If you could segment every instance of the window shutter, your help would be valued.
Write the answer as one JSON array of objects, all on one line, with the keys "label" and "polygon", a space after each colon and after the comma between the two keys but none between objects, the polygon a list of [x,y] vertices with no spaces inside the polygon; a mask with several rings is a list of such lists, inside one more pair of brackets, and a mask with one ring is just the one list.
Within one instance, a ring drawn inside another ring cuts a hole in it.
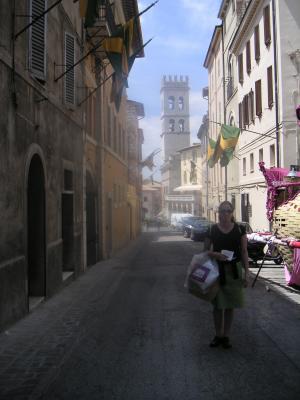
[{"label": "window shutter", "polygon": [[[46,70],[46,15],[45,15],[33,24],[30,28],[29,62],[29,66],[31,71],[38,79],[45,80]],[[47,4],[47,0],[31,0],[30,7],[30,17],[32,21],[46,10]]]},{"label": "window shutter", "polygon": [[239,78],[239,82],[242,84],[244,80],[243,71],[243,53],[241,53],[238,57],[238,64]]},{"label": "window shutter", "polygon": [[271,35],[270,16],[270,7],[269,5],[264,8],[263,16],[264,14],[264,39],[266,46],[269,46],[271,42]]},{"label": "window shutter", "polygon": [[267,71],[268,89],[268,105],[270,109],[272,107],[274,102],[273,99],[273,81],[272,66],[268,67]]},{"label": "window shutter", "polygon": [[239,103],[239,127],[241,131],[243,128],[243,104],[241,103]]},{"label": "window shutter", "polygon": [[246,45],[246,61],[247,73],[250,74],[251,72],[251,51],[250,40],[249,40]]},{"label": "window shutter", "polygon": [[[73,67],[65,76],[65,102],[69,104],[75,104],[75,70]],[[65,67],[66,71],[67,69],[75,64],[75,41],[74,37],[67,33],[65,35]]]},{"label": "window shutter", "polygon": [[255,28],[254,34],[255,46],[255,60],[258,62],[260,59],[260,35],[259,26],[258,24]]},{"label": "window shutter", "polygon": [[247,127],[245,126],[248,125],[249,125],[249,110],[248,99],[248,95],[245,95],[243,99],[243,128]]},{"label": "window shutter", "polygon": [[249,100],[248,102],[249,98],[248,95],[249,94],[245,95],[245,125],[249,125]]},{"label": "window shutter", "polygon": [[260,117],[262,114],[262,106],[261,89],[261,80],[259,80],[255,82],[255,88],[256,106],[256,115]]},{"label": "window shutter", "polygon": [[255,123],[254,105],[254,93],[252,89],[251,90],[249,94],[249,103],[250,121],[253,123]]}]

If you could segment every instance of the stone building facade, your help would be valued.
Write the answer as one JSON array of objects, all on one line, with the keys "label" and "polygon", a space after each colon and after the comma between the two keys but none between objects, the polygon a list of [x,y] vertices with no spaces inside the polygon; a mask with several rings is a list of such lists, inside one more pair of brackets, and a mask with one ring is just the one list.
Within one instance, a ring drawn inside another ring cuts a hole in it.
[{"label": "stone building facade", "polygon": [[[103,84],[104,79],[108,77],[109,68],[104,68],[104,57],[90,51],[97,44],[91,30],[85,28],[83,19],[79,11],[79,2],[63,0],[52,8],[45,0],[30,0],[22,2],[10,2],[0,0],[0,85],[1,89],[0,142],[0,214],[3,226],[0,233],[0,330],[23,316],[42,300],[52,295],[70,280],[75,278],[89,266],[111,255],[135,236],[119,229],[126,226],[129,218],[128,202],[129,192],[129,136],[127,132],[127,100],[125,90],[120,109],[116,110],[110,96],[111,79]],[[121,1],[117,0],[112,8],[109,1],[103,1],[94,22],[103,28],[100,35],[107,36],[118,24],[122,24],[138,12],[136,0]],[[140,142],[132,151],[140,156]],[[106,218],[114,213],[117,223]],[[31,16],[42,16],[36,21],[32,20]],[[138,37],[142,45],[141,30]]]},{"label": "stone building facade", "polygon": [[[265,213],[266,191],[264,179],[258,167],[259,161],[264,161],[267,168],[275,166],[288,168],[299,163],[299,129],[297,123],[295,110],[299,101],[299,73],[300,57],[299,46],[300,32],[299,28],[300,10],[298,0],[254,0],[250,1],[240,0],[222,0],[218,16],[223,21],[220,27],[222,34],[221,45],[223,52],[224,112],[224,120],[226,124],[240,126],[241,132],[234,159],[227,166],[226,181],[226,197],[235,203],[237,219],[249,222],[255,230],[270,229]],[[209,90],[211,103],[216,95],[210,82]],[[209,83],[212,78],[210,69],[205,65],[209,70]],[[211,57],[211,47],[206,57]],[[213,135],[210,127],[209,135]]]}]

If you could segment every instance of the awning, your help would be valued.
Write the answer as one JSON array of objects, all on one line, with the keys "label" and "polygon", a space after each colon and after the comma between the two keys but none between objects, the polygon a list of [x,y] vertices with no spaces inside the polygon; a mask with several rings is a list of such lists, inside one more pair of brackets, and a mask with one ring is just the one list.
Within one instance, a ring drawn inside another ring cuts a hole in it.
[{"label": "awning", "polygon": [[202,185],[183,185],[185,186],[180,186],[175,188],[174,191],[182,192],[187,191],[200,191],[202,189]]}]

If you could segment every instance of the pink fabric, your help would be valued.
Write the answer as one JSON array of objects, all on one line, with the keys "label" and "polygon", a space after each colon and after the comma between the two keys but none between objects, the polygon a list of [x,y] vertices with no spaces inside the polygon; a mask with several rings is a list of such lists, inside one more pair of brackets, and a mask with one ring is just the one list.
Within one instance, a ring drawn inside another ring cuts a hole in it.
[{"label": "pink fabric", "polygon": [[[273,221],[273,215],[276,204],[278,182],[283,182],[285,176],[288,174],[289,170],[284,168],[274,168],[266,169],[263,162],[259,162],[259,167],[265,178],[268,187],[267,192],[267,199],[266,203],[267,215],[268,220]],[[285,185],[287,189],[288,195],[288,199],[286,202],[292,199],[297,194],[293,192],[292,186],[296,185],[292,181],[291,183],[285,181]],[[296,172],[297,176],[300,176],[300,172]]]},{"label": "pink fabric", "polygon": [[290,280],[288,283],[289,285],[293,285],[294,284],[300,286],[300,249],[296,248],[294,250],[294,258],[293,269],[291,275]]},{"label": "pink fabric", "polygon": [[287,284],[289,284],[291,279],[291,275],[286,265],[284,267],[285,279]]},{"label": "pink fabric", "polygon": [[300,241],[290,241],[288,244],[290,247],[300,249]]},{"label": "pink fabric", "polygon": [[[261,162],[260,164],[260,168],[264,175],[266,179],[272,183],[278,181],[283,181],[285,176],[287,176],[289,172],[289,169],[283,168],[277,168],[273,167],[269,169],[266,169],[263,164],[265,164]],[[296,172],[296,174],[299,178],[300,176],[300,172]],[[262,163],[263,168],[262,170],[261,165]]]}]

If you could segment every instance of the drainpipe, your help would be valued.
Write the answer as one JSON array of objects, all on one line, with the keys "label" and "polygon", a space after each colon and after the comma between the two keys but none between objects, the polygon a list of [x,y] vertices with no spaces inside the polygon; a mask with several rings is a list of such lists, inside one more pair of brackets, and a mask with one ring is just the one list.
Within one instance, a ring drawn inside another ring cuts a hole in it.
[{"label": "drainpipe", "polygon": [[277,164],[276,162],[277,167],[280,167],[281,162],[280,161],[280,144],[279,121],[279,115],[278,92],[278,71],[277,50],[277,46],[276,23],[276,9],[275,0],[272,0],[272,6],[273,28],[273,35],[274,43],[273,47],[274,55],[274,78],[275,100],[275,115],[276,137],[276,152]]},{"label": "drainpipe", "polygon": [[[225,125],[226,121],[226,108],[225,101],[226,103],[225,90],[225,67],[224,48],[224,24],[222,20],[222,52],[223,70],[223,95],[224,113],[224,120],[223,122]],[[225,199],[227,202],[228,192],[227,194],[228,189],[228,185],[227,178],[228,180],[227,173],[227,164],[225,167],[225,182],[224,186],[225,194]]]}]

